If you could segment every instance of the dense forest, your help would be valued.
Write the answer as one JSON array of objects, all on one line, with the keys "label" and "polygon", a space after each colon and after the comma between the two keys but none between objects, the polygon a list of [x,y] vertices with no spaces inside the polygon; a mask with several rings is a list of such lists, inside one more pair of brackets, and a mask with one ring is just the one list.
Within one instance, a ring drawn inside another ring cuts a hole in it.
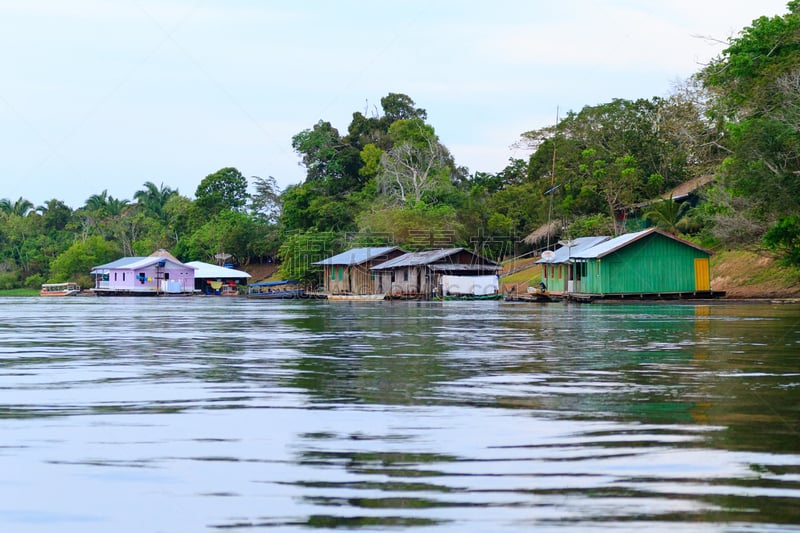
[{"label": "dense forest", "polygon": [[[90,268],[126,255],[147,255],[159,248],[169,249],[178,259],[213,261],[214,254],[227,253],[241,266],[280,258],[283,276],[312,281],[316,273],[309,263],[352,246],[394,244],[410,249],[460,245],[497,259],[533,252],[560,239],[595,234],[613,235],[655,225],[709,247],[766,246],[789,264],[800,265],[800,0],[792,0],[785,15],[759,18],[729,41],[723,53],[689,79],[672,88],[670,96],[631,101],[620,99],[570,112],[551,126],[522,133],[519,142],[531,152],[529,159],[511,159],[499,173],[473,172],[457,164],[426,115],[408,95],[390,92],[373,111],[354,112],[345,132],[323,119],[290,139],[307,173],[304,181],[280,191],[273,177],[246,179],[236,168],[223,168],[201,179],[192,199],[169,187],[147,181],[127,199],[114,198],[103,191],[88,198],[83,206],[74,210],[56,198],[39,207],[23,198],[0,200],[0,289],[39,286],[42,282],[74,280],[90,286]],[[693,179],[705,183],[688,202],[669,199],[668,192]]]}]

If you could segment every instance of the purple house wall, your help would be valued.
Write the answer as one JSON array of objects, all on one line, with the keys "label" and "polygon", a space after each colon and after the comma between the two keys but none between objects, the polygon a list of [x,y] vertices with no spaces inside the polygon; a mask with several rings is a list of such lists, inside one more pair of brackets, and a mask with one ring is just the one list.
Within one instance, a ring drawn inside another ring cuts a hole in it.
[{"label": "purple house wall", "polygon": [[194,293],[194,274],[195,268],[170,258],[155,256],[146,257],[126,257],[110,263],[94,267],[91,272],[95,278],[95,287],[91,290],[100,295],[148,295]]}]

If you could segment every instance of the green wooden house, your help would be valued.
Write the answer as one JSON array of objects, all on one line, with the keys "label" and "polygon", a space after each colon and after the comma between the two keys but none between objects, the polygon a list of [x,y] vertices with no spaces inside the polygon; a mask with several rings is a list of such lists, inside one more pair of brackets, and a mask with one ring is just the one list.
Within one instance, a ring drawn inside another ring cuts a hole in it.
[{"label": "green wooden house", "polygon": [[711,295],[709,259],[711,252],[692,243],[655,228],[622,235],[580,250],[570,255],[572,287],[571,293],[604,296],[667,296],[686,297]]},{"label": "green wooden house", "polygon": [[544,254],[538,262],[543,268],[543,281],[551,293],[581,298],[634,296],[643,297],[677,297],[720,296],[725,293],[713,292],[710,285],[709,251],[689,242],[654,228],[626,234],[615,238],[603,237],[583,237],[566,242],[561,248]]}]

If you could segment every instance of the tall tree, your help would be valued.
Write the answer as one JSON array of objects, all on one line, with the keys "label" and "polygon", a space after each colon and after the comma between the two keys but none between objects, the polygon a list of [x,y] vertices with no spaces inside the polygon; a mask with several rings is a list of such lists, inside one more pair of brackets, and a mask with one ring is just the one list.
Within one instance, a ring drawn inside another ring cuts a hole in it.
[{"label": "tall tree", "polygon": [[141,207],[146,211],[154,215],[160,220],[165,221],[165,216],[164,207],[169,199],[179,191],[166,186],[162,183],[159,187],[149,181],[144,183],[144,189],[139,190],[134,193],[134,198]]},{"label": "tall tree", "polygon": [[413,100],[407,95],[400,93],[390,93],[381,99],[381,106],[384,112],[384,120],[388,126],[399,120],[419,119],[423,121],[427,119],[427,111],[421,108],[416,108]]},{"label": "tall tree", "polygon": [[232,167],[227,167],[205,177],[198,186],[195,193],[197,207],[207,216],[213,216],[225,211],[242,211],[246,205],[249,197],[247,190],[247,180],[238,170]]},{"label": "tall tree", "polygon": [[6,198],[0,200],[0,212],[5,213],[10,215],[25,216],[34,210],[34,204],[28,200],[21,197],[14,202],[12,202]]},{"label": "tall tree", "polygon": [[253,214],[258,218],[270,223],[277,223],[281,213],[280,198],[281,192],[274,177],[270,176],[266,178],[253,176],[255,191],[250,200],[250,208]]},{"label": "tall tree", "polygon": [[449,177],[450,173],[447,167],[449,154],[439,142],[432,127],[417,118],[406,120],[397,120],[390,129],[390,135],[396,140],[394,146],[381,157],[381,169],[378,179],[380,189],[390,198],[395,198],[399,204],[418,203],[422,201],[424,193],[433,190],[443,182],[442,177]]},{"label": "tall tree", "polygon": [[736,37],[729,40],[729,46],[700,73],[700,78],[715,97],[711,110],[715,118],[725,121],[728,129],[731,154],[722,169],[727,184],[735,194],[748,198],[756,204],[750,213],[755,217],[775,218],[782,215],[789,215],[800,210],[800,126],[798,110],[800,101],[800,0],[788,2],[789,13],[782,16],[762,17],[755,20]]}]

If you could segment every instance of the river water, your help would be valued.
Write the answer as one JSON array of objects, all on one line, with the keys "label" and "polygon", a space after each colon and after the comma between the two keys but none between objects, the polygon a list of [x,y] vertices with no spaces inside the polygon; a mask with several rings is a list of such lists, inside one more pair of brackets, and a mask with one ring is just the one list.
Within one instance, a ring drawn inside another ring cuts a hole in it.
[{"label": "river water", "polygon": [[492,302],[391,302],[257,301],[235,298],[0,298],[0,532],[151,532],[324,530],[450,532],[575,531],[800,531],[800,306],[748,304],[541,304]]}]

